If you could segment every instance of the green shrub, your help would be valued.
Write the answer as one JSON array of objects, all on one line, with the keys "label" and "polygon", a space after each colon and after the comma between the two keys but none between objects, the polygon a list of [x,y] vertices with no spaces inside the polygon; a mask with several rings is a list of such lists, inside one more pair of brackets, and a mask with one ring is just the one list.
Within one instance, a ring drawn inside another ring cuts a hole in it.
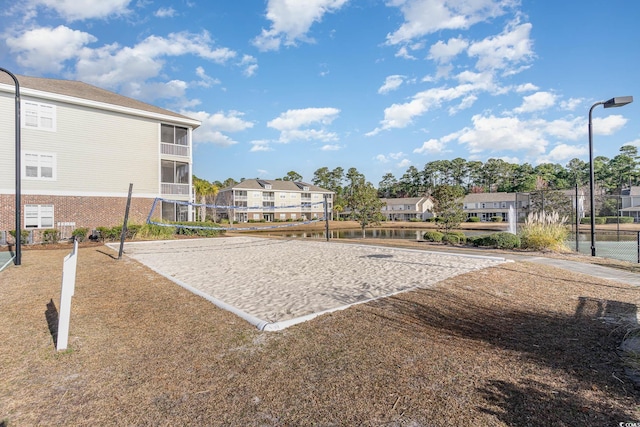
[{"label": "green shrub", "polygon": [[[21,234],[20,244],[27,244],[29,240],[30,230],[26,230],[22,229],[20,234]],[[16,232],[15,230],[10,230],[9,233],[14,239],[15,242]]]},{"label": "green shrub", "polygon": [[[595,217],[595,224],[598,225],[605,224],[606,222],[606,217]],[[590,224],[590,217],[585,217],[581,219],[581,224]]]},{"label": "green shrub", "polygon": [[89,231],[89,229],[85,227],[79,227],[81,228],[77,228],[72,231],[72,237],[79,242],[81,242],[85,241],[88,235]]},{"label": "green shrub", "polygon": [[46,229],[42,231],[42,234],[43,244],[55,244],[59,242],[60,238],[60,234],[58,230],[56,229]]},{"label": "green shrub", "polygon": [[502,216],[495,216],[491,217],[491,222],[502,222],[503,220]]},{"label": "green shrub", "polygon": [[137,239],[154,240],[164,240],[173,238],[176,231],[176,228],[172,226],[163,226],[152,224],[147,223],[140,227],[136,235]]},{"label": "green shrub", "polygon": [[476,236],[468,238],[468,242],[475,246],[484,247],[492,247],[502,249],[510,249],[519,248],[521,245],[521,240],[517,235],[506,232],[499,232],[488,235]]},{"label": "green shrub", "polygon": [[462,244],[466,243],[467,239],[467,238],[463,231],[458,231],[454,230],[446,233],[444,233],[443,240],[441,240],[445,243],[458,244],[462,243]]},{"label": "green shrub", "polygon": [[443,243],[452,244],[460,244],[461,240],[459,236],[455,234],[451,233],[444,233],[442,237],[442,241]]},{"label": "green shrub", "polygon": [[142,227],[142,225],[136,224],[128,224],[127,226],[127,230],[125,238],[128,239],[135,239],[138,233]]},{"label": "green shrub", "polygon": [[608,224],[616,224],[619,222],[620,224],[633,223],[633,217],[624,217],[608,216],[610,217],[605,217],[605,222]]},{"label": "green shrub", "polygon": [[477,217],[469,217],[467,220],[467,222],[481,222],[481,218],[476,216]]},{"label": "green shrub", "polygon": [[[180,222],[175,225],[182,225],[186,227],[176,227],[175,233],[179,235],[197,236],[204,237],[214,237],[224,233],[225,230],[219,230],[214,228],[220,228],[219,225],[212,222]],[[197,228],[199,227],[207,227],[205,228]]]},{"label": "green shrub", "polygon": [[119,235],[118,231],[120,230],[115,230],[115,227],[109,227],[100,226],[95,228],[98,232],[102,241],[111,241],[119,239]]},{"label": "green shrub", "polygon": [[442,241],[444,234],[438,231],[426,231],[423,236],[424,241],[435,242],[442,242]]}]

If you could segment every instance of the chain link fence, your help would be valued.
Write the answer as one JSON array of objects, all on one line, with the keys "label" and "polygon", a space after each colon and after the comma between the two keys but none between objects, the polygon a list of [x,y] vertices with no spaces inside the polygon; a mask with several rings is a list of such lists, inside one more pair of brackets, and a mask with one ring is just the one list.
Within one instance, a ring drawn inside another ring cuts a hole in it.
[{"label": "chain link fence", "polygon": [[[555,211],[570,224],[570,234],[566,242],[567,246],[574,251],[591,255],[591,199],[588,188],[576,188],[572,190],[543,190],[516,194],[516,217],[520,226],[529,213],[551,212]],[[640,231],[630,230],[629,224],[635,223],[639,219],[633,216],[638,213],[623,206],[623,197],[618,195],[608,195],[596,194],[594,198],[595,224],[595,247],[597,256],[622,260],[636,263],[640,263]]]}]

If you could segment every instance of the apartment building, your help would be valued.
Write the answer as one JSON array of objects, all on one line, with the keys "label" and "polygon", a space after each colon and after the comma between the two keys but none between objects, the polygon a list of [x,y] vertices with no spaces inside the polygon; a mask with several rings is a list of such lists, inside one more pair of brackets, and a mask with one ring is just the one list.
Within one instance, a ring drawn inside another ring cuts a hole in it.
[{"label": "apartment building", "polygon": [[381,199],[384,204],[381,211],[387,221],[405,221],[418,220],[423,221],[433,216],[433,200],[429,197],[413,197],[409,198],[385,198]]},{"label": "apartment building", "polygon": [[[37,230],[59,228],[69,231],[77,227],[113,226],[123,222],[129,183],[134,184],[129,220],[134,223],[144,223],[155,197],[192,202],[192,132],[201,124],[197,120],[120,95],[82,82],[17,75],[20,86],[21,176],[21,224],[23,229]],[[14,230],[15,226],[15,84],[7,74],[0,76],[0,211],[0,231]],[[188,220],[193,215],[186,206],[164,202],[161,211],[164,220]]]},{"label": "apartment building", "polygon": [[270,222],[277,221],[292,221],[317,219],[325,217],[325,200],[326,200],[329,219],[332,219],[333,192],[308,183],[276,180],[248,179],[236,185],[220,190],[215,201],[216,217],[231,219],[235,222],[264,221]]}]

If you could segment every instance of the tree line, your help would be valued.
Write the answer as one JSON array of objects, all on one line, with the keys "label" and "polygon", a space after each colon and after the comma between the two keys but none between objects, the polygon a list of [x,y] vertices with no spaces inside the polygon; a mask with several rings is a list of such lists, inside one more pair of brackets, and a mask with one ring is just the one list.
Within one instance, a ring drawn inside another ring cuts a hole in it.
[{"label": "tree line", "polygon": [[[311,184],[334,192],[333,213],[338,215],[348,209],[352,216],[360,212],[370,212],[355,219],[364,224],[376,221],[381,205],[379,198],[395,198],[418,197],[437,194],[441,188],[454,189],[461,196],[470,193],[495,192],[531,192],[539,190],[561,190],[586,185],[589,180],[589,164],[575,157],[564,166],[557,163],[543,163],[534,167],[530,163],[518,164],[510,163],[501,159],[491,158],[485,162],[469,161],[459,157],[452,160],[439,160],[427,162],[421,170],[411,165],[398,180],[391,172],[384,175],[377,188],[354,167],[348,169],[321,167],[314,172]],[[602,194],[617,195],[624,188],[640,184],[640,160],[637,147],[630,145],[620,147],[619,154],[612,158],[600,156],[594,158],[594,174],[596,183]],[[237,181],[232,178],[221,181],[210,182],[193,176],[193,181],[198,200],[202,203],[209,198],[214,198],[220,189],[233,186],[244,180]],[[289,171],[286,175],[275,180],[302,181],[303,177],[295,171]]]}]

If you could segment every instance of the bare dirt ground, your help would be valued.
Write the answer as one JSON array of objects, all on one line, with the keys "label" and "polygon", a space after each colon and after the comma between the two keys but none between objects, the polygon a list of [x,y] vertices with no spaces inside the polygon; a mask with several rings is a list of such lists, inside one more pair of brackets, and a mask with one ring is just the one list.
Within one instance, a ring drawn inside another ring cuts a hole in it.
[{"label": "bare dirt ground", "polygon": [[131,259],[114,260],[114,252],[98,244],[80,248],[76,290],[73,302],[68,351],[56,352],[54,343],[63,259],[70,249],[24,250],[22,264],[0,272],[1,330],[3,349],[0,353],[0,425],[202,425],[291,426],[304,425],[439,426],[462,425],[503,426],[617,426],[621,422],[640,421],[640,392],[625,374],[625,365],[618,348],[628,331],[635,329],[640,289],[538,264],[515,262],[445,280],[433,289],[414,291],[333,313],[279,332],[261,332],[239,318],[190,293]]}]

